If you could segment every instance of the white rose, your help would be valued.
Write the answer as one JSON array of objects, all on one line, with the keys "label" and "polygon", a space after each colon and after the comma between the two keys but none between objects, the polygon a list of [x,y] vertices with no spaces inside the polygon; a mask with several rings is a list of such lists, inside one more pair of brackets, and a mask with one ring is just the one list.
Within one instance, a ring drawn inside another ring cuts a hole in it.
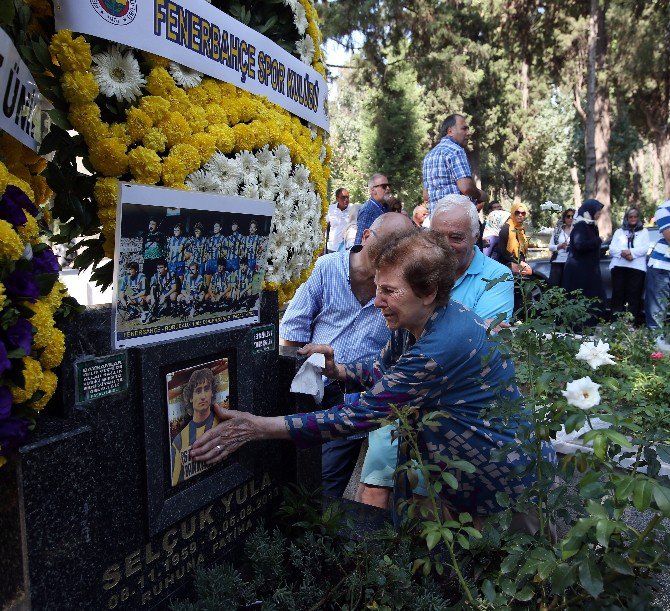
[{"label": "white rose", "polygon": [[566,385],[566,390],[561,391],[569,404],[584,410],[597,406],[600,402],[600,398],[599,391],[600,385],[595,383],[588,376],[571,382]]},{"label": "white rose", "polygon": [[610,347],[608,343],[599,341],[597,343],[590,341],[588,341],[581,344],[578,354],[576,355],[576,359],[586,361],[595,371],[600,365],[611,364],[616,364],[612,356],[608,352]]}]

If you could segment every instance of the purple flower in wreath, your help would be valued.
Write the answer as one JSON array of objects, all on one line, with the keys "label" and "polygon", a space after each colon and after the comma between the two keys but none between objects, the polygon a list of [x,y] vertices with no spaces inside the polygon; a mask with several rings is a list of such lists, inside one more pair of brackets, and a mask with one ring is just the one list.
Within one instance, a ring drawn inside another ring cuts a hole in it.
[{"label": "purple flower in wreath", "polygon": [[0,421],[5,419],[9,417],[11,413],[12,403],[13,403],[11,391],[5,386],[0,386]]},{"label": "purple flower in wreath", "polygon": [[60,267],[58,261],[51,248],[45,248],[45,249],[37,253],[33,251],[33,257],[32,259],[34,272],[40,274],[40,273],[55,274],[59,273]]},{"label": "purple flower in wreath", "polygon": [[10,417],[0,421],[0,455],[5,455],[17,449],[25,439],[28,433],[28,421],[14,417]]},{"label": "purple flower in wreath", "polygon": [[12,297],[19,300],[23,299],[35,304],[40,294],[39,286],[36,281],[35,275],[31,272],[16,270],[6,276],[4,283],[7,294]]},{"label": "purple flower in wreath", "polygon": [[3,204],[7,204],[11,203],[18,206],[32,215],[37,216],[39,212],[37,207],[21,189],[13,185],[8,185],[0,201],[0,208]]},{"label": "purple flower in wreath", "polygon": [[33,336],[32,329],[32,325],[27,319],[20,319],[12,327],[8,328],[5,334],[7,342],[12,348],[22,348],[25,352],[26,356],[30,354],[31,350]]},{"label": "purple flower in wreath", "polygon": [[7,350],[4,343],[0,340],[0,376],[7,370],[11,369],[11,362],[7,355]]}]

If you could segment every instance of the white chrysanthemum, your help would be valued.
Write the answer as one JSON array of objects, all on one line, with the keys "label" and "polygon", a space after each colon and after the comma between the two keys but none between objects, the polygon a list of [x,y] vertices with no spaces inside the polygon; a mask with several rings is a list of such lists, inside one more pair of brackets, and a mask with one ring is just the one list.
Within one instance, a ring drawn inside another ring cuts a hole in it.
[{"label": "white chrysanthemum", "polygon": [[610,348],[609,343],[598,341],[597,343],[590,341],[588,341],[581,344],[579,351],[575,358],[587,362],[595,371],[599,366],[607,364],[616,364],[612,357],[608,352],[609,348]]},{"label": "white chrysanthemum", "polygon": [[228,180],[221,182],[220,192],[225,195],[238,195],[239,188],[240,184],[240,180],[236,178],[232,178]]},{"label": "white chrysanthemum", "polygon": [[300,164],[296,165],[293,171],[293,179],[297,186],[301,189],[307,189],[309,182],[309,171],[304,165]]},{"label": "white chrysanthemum", "polygon": [[274,169],[275,157],[267,144],[261,150],[257,151],[256,156],[258,162],[259,172],[266,168],[270,170]]},{"label": "white chrysanthemum", "polygon": [[249,174],[257,174],[258,168],[258,161],[252,153],[248,151],[241,151],[236,155],[236,159],[239,163],[240,171],[243,177],[245,177]]},{"label": "white chrysanthemum", "polygon": [[265,168],[260,171],[258,177],[258,184],[262,199],[274,200],[278,192],[277,188],[278,184],[277,179],[272,169]]},{"label": "white chrysanthemum", "polygon": [[200,169],[190,174],[186,180],[186,185],[192,190],[206,192],[218,192],[221,188],[221,183],[215,174],[204,169]]},{"label": "white chrysanthemum", "polygon": [[600,398],[599,391],[600,385],[595,384],[588,376],[578,380],[568,383],[565,391],[561,391],[566,398],[569,404],[584,410],[597,406],[600,402]]},{"label": "white chrysanthemum", "polygon": [[289,7],[293,13],[295,11],[295,7],[299,5],[299,0],[282,0],[285,6]]},{"label": "white chrysanthemum", "polygon": [[307,64],[311,64],[315,51],[315,46],[313,41],[310,35],[306,35],[305,37],[299,40],[296,44],[296,50],[298,54],[301,61]]},{"label": "white chrysanthemum", "polygon": [[92,59],[93,64],[91,68],[102,94],[108,97],[115,97],[118,101],[125,100],[131,103],[142,94],[141,88],[145,85],[146,81],[140,70],[139,64],[131,51],[121,52],[117,45],[110,47],[108,51],[94,55]]},{"label": "white chrysanthemum", "polygon": [[240,194],[244,197],[251,199],[259,199],[259,189],[257,184],[252,182],[248,182],[250,183],[245,183],[241,190]]},{"label": "white chrysanthemum", "polygon": [[200,72],[182,65],[175,62],[170,62],[168,66],[168,70],[170,74],[175,81],[177,85],[185,89],[189,89],[199,86],[203,78],[203,74]]},{"label": "white chrysanthemum", "polygon": [[294,185],[293,179],[288,175],[279,178],[277,186],[278,196],[281,199],[288,205],[288,203],[293,201]]},{"label": "white chrysanthemum", "polygon": [[306,12],[304,8],[301,3],[296,3],[295,7],[291,7],[294,15],[294,23],[299,34],[303,36],[307,29],[309,24],[307,19]]},{"label": "white chrysanthemum", "polygon": [[213,155],[208,161],[205,168],[215,175],[221,183],[225,183],[237,181],[236,190],[242,178],[242,174],[239,162],[235,159],[229,158],[222,153],[218,152]]},{"label": "white chrysanthemum", "polygon": [[274,149],[275,161],[275,165],[281,165],[292,164],[291,160],[290,151],[286,145],[281,144]]}]

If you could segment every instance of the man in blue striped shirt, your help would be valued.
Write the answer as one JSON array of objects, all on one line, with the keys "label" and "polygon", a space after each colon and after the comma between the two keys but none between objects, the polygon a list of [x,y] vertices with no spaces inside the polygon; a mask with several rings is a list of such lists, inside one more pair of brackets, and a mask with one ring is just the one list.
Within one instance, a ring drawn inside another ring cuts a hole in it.
[{"label": "man in blue striped shirt", "polygon": [[[378,239],[393,232],[413,228],[410,218],[400,214],[384,214],[376,219],[363,233],[362,244],[351,249],[326,255],[319,258],[310,277],[300,287],[291,301],[281,322],[279,332],[281,345],[302,346],[308,343],[327,344],[333,346],[338,362],[354,362],[376,356],[389,339],[390,333],[380,311],[374,307],[375,289],[374,279],[375,269],[368,256],[370,246]],[[324,445],[322,452],[322,473],[324,493],[334,496],[342,496],[354,469],[362,442],[360,438],[334,440]],[[338,384],[329,384],[326,388],[322,405],[326,408],[343,403],[344,397]]]},{"label": "man in blue striped shirt", "polygon": [[391,194],[390,186],[388,179],[385,175],[377,173],[372,176],[368,183],[370,195],[369,199],[362,207],[358,214],[357,221],[357,232],[354,244],[359,246],[362,242],[363,232],[370,227],[377,218],[389,211],[387,201]]},{"label": "man in blue striped shirt", "polygon": [[[660,330],[664,328],[668,310],[668,304],[670,297],[670,200],[666,200],[657,210],[655,214],[655,221],[661,235],[653,249],[648,262],[645,297],[646,323],[648,328]],[[670,352],[670,344],[662,334],[657,340],[657,345],[663,352]]]},{"label": "man in blue striped shirt", "polygon": [[423,179],[423,184],[428,194],[428,207],[431,215],[438,200],[449,194],[462,194],[468,196],[476,204],[482,205],[488,198],[485,192],[477,187],[472,177],[472,173],[465,149],[468,143],[470,136],[469,128],[464,117],[458,114],[452,114],[445,119],[440,129],[441,140],[424,158],[422,171]]}]

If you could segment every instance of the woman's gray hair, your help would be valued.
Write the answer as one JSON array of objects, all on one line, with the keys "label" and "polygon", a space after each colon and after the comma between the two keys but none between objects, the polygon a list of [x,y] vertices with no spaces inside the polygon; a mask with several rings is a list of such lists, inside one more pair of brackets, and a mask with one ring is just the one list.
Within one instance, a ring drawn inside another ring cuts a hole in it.
[{"label": "woman's gray hair", "polygon": [[374,183],[378,178],[382,177],[386,177],[386,175],[381,173],[374,173],[370,178],[368,182],[368,187],[371,188],[373,187]]},{"label": "woman's gray hair", "polygon": [[467,213],[471,223],[473,237],[478,238],[480,233],[480,219],[476,207],[473,203],[467,196],[459,194],[449,194],[438,200],[433,210],[431,216],[431,227],[435,217],[443,213],[456,209],[462,209]]}]

